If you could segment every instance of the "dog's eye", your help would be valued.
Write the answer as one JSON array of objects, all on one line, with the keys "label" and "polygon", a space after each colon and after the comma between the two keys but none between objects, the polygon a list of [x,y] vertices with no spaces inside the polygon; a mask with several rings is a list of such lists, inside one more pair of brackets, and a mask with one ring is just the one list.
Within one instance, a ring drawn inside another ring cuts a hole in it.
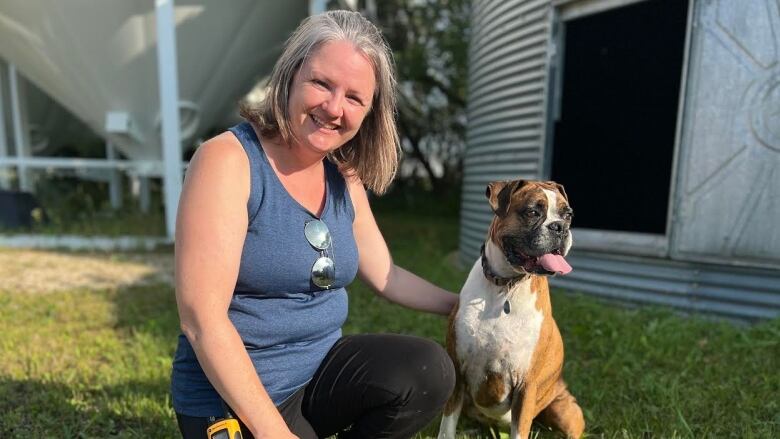
[{"label": "dog's eye", "polygon": [[529,209],[526,213],[527,216],[530,217],[535,218],[540,216],[541,215],[540,212],[534,209]]},{"label": "dog's eye", "polygon": [[569,221],[573,218],[573,214],[568,212],[564,214],[563,217],[564,220]]}]

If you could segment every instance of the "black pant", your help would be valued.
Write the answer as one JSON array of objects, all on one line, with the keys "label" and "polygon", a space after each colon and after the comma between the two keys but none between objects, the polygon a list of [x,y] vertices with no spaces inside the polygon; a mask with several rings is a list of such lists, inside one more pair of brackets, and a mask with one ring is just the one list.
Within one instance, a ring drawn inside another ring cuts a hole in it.
[{"label": "black pant", "polygon": [[[409,438],[428,424],[440,411],[454,387],[454,371],[452,363],[445,351],[436,342],[416,337],[386,334],[345,336],[334,345],[309,383],[278,407],[292,432],[302,439],[323,438],[338,434],[338,438]],[[179,427],[185,439],[205,438],[208,419],[177,414]],[[252,438],[247,429],[242,425],[245,438]]]}]

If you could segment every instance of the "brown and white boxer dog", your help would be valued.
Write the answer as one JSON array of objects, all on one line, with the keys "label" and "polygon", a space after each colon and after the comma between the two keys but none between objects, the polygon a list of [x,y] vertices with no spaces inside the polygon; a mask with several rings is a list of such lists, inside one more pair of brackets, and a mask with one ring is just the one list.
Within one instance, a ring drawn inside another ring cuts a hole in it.
[{"label": "brown and white boxer dog", "polygon": [[495,214],[480,259],[476,261],[460,293],[459,305],[450,314],[447,349],[455,365],[457,377],[454,392],[446,404],[440,426],[438,439],[454,439],[457,422],[461,411],[484,424],[510,426],[510,439],[528,438],[534,417],[574,438],[579,438],[584,430],[583,414],[575,399],[569,392],[562,378],[564,356],[561,335],[552,315],[547,277],[556,273],[565,274],[572,270],[564,258],[572,245],[570,226],[573,212],[569,205],[563,186],[554,182],[516,180],[493,182],[488,185],[486,195]]}]

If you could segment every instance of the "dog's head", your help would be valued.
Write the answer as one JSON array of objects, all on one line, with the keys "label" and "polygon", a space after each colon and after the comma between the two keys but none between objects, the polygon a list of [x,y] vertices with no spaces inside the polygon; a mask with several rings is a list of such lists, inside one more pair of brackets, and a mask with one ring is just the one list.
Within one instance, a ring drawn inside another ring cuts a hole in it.
[{"label": "dog's head", "polygon": [[572,236],[570,228],[573,213],[563,186],[551,181],[532,181],[517,180],[492,182],[487,186],[486,195],[495,215],[490,227],[489,238],[495,246],[499,249],[509,265],[516,271],[524,271],[528,273],[550,275],[556,273],[568,273],[571,269],[564,259],[572,246]]}]

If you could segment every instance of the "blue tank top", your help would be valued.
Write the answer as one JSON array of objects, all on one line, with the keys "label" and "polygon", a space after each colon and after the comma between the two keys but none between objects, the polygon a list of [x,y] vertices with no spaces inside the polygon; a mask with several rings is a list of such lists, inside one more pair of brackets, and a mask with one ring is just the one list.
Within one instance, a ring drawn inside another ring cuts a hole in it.
[{"label": "blue tank top", "polygon": [[[249,158],[251,177],[250,193],[247,207],[249,220],[236,284],[228,313],[230,319],[237,330],[265,388],[277,406],[308,382],[331,347],[341,337],[341,327],[346,319],[348,302],[345,287],[354,279],[358,264],[358,254],[353,234],[354,209],[343,177],[335,165],[325,160],[326,188],[326,202],[320,218],[330,230],[332,241],[330,252],[336,268],[336,281],[330,289],[322,289],[311,282],[311,267],[320,254],[305,238],[304,227],[306,221],[317,217],[292,198],[283,186],[273,170],[251,125],[243,123],[229,129],[240,141]],[[175,411],[188,416],[222,416],[221,399],[200,367],[192,347],[184,335],[180,333],[171,376],[172,399]]]}]

